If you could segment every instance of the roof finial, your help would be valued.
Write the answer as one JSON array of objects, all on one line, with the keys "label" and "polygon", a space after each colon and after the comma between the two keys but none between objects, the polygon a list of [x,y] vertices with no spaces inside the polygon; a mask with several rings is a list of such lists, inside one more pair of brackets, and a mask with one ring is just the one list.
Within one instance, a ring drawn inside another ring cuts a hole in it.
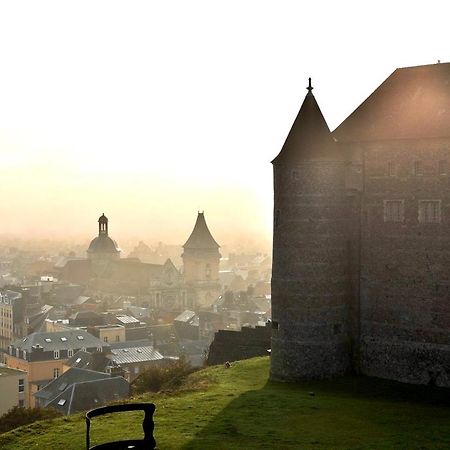
[{"label": "roof finial", "polygon": [[311,84],[311,77],[309,77],[309,84],[307,88],[307,89],[310,94],[313,89],[312,85]]}]

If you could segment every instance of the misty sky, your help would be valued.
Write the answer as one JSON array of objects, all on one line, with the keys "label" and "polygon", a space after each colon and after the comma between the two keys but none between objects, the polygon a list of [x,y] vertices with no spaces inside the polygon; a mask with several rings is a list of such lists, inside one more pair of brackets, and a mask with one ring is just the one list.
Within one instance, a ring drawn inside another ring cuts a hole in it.
[{"label": "misty sky", "polygon": [[110,231],[117,240],[133,237],[154,241],[183,242],[190,232],[198,209],[205,210],[207,222],[219,242],[234,234],[270,238],[272,206],[271,161],[279,151],[305,95],[308,76],[313,78],[314,93],[332,130],[397,67],[450,61],[448,18],[446,1],[358,1],[163,1],[91,1],[0,2],[0,198],[1,212],[0,235],[7,233],[52,236],[95,236],[98,216],[104,212],[111,219]]}]

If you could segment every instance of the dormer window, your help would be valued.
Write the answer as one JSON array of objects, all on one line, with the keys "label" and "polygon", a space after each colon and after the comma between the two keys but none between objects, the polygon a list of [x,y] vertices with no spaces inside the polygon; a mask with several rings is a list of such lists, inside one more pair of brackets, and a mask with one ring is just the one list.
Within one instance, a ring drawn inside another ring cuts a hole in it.
[{"label": "dormer window", "polygon": [[59,359],[60,354],[59,351],[60,350],[54,350],[53,355],[54,353],[54,359]]}]

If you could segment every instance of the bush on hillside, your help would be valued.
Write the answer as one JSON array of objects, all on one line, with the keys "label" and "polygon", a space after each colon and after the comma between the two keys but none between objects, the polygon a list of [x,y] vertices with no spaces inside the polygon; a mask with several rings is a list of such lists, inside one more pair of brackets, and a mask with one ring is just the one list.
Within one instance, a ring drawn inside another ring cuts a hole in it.
[{"label": "bush on hillside", "polygon": [[30,424],[39,420],[49,419],[61,416],[62,414],[54,409],[34,408],[28,408],[15,406],[0,417],[0,433],[4,433],[20,426]]},{"label": "bush on hillside", "polygon": [[161,391],[163,389],[175,389],[180,386],[184,378],[195,370],[184,360],[184,359],[180,359],[164,367],[151,367],[147,369],[133,381],[131,386],[133,394],[137,394],[150,391],[155,392]]}]

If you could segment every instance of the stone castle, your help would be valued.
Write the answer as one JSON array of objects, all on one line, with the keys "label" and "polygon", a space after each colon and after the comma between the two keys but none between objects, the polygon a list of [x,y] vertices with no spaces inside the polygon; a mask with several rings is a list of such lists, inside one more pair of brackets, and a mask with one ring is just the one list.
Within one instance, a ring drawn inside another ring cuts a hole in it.
[{"label": "stone castle", "polygon": [[411,383],[450,386],[450,63],[396,69],[334,132],[330,131],[309,85],[307,94],[281,151],[274,161],[274,234],[273,241],[271,378],[277,380],[332,377],[352,371],[368,375]]}]

